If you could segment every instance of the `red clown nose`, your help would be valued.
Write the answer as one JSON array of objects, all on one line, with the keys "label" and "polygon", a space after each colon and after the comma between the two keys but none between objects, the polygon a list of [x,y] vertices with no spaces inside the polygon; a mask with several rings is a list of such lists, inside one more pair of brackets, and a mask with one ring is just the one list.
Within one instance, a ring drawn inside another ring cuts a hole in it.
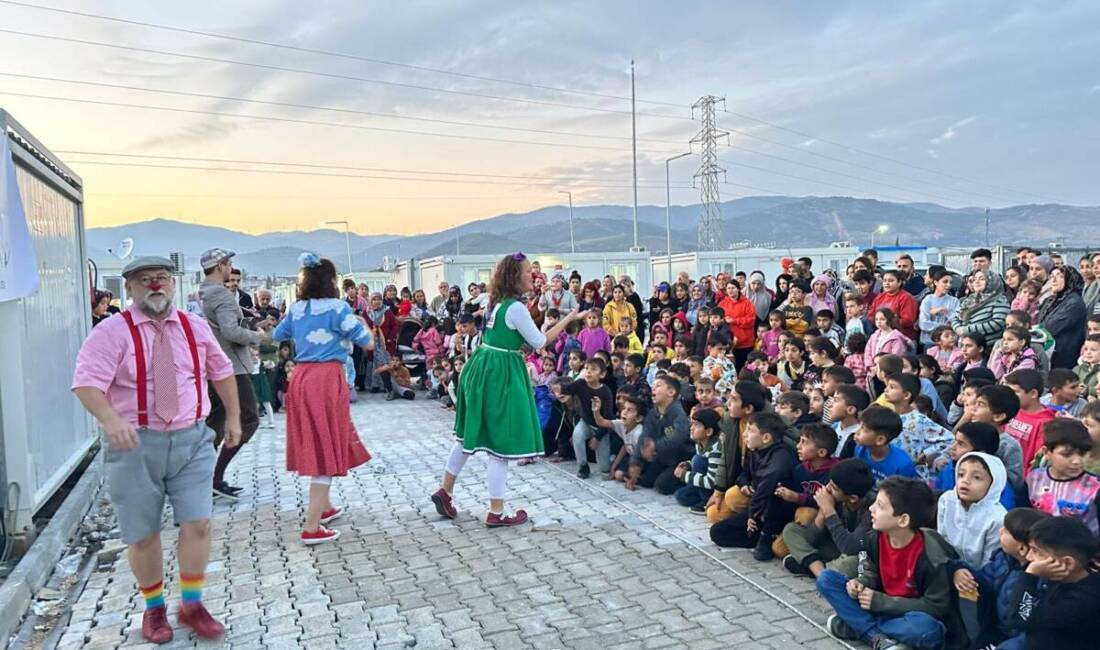
[{"label": "red clown nose", "polygon": [[155,292],[160,291],[163,285],[159,282],[154,280],[155,281],[150,282],[149,287],[150,290]]}]

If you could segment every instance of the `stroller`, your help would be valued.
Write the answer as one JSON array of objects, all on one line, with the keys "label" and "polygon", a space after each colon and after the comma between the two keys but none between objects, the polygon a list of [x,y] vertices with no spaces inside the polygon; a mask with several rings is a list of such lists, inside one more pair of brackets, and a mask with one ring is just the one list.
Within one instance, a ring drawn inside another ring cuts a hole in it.
[{"label": "stroller", "polygon": [[413,341],[415,337],[421,330],[423,326],[420,320],[409,317],[400,319],[397,337],[397,353],[403,365],[408,369],[411,376],[418,379],[423,386],[426,382],[428,373],[426,357],[423,353],[413,348]]}]

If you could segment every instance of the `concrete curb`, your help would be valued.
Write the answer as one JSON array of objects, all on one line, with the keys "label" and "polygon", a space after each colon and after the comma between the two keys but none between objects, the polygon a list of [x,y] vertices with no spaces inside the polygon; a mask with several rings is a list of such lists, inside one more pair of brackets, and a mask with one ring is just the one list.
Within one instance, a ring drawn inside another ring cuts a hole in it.
[{"label": "concrete curb", "polygon": [[84,474],[45,528],[34,542],[30,549],[0,587],[0,641],[6,645],[12,634],[16,633],[38,590],[46,583],[69,544],[70,540],[93,503],[102,481],[102,465],[100,453],[90,462]]}]

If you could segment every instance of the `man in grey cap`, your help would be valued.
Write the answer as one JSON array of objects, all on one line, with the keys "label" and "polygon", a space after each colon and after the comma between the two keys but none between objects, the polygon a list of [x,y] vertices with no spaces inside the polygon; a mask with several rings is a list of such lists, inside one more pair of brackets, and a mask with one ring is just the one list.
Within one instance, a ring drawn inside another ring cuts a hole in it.
[{"label": "man in grey cap", "polygon": [[201,590],[210,550],[211,483],[214,464],[213,433],[205,422],[213,398],[207,382],[221,399],[226,447],[236,446],[242,436],[233,368],[206,321],[174,309],[173,302],[176,281],[171,261],[160,257],[141,257],[129,263],[122,272],[132,304],[117,318],[104,319],[89,335],[78,354],[72,382],[74,394],[98,422],[104,433],[104,473],[123,542],[128,545],[127,558],[145,602],[141,636],[152,643],[167,643],[173,636],[163,596],[164,568],[160,533],[165,500],[170,501],[174,518],[179,527],[177,557],[180,574],[181,601],[177,619],[202,639],[218,638],[225,630],[202,605]]},{"label": "man in grey cap", "polygon": [[[258,409],[251,376],[254,365],[252,348],[260,345],[262,337],[261,333],[244,326],[244,314],[238,301],[225,285],[233,270],[232,263],[234,252],[215,247],[203,253],[199,261],[206,276],[199,290],[204,315],[220,345],[232,363],[237,386],[242,435],[240,445],[221,447],[214,471],[212,488],[215,495],[235,502],[240,489],[226,483],[224,476],[226,469],[241,447],[249,441],[259,427]],[[215,399],[207,423],[216,432],[215,447],[220,446],[224,436],[226,413],[221,402]],[[271,326],[270,320],[258,322],[257,327],[265,329]]]}]

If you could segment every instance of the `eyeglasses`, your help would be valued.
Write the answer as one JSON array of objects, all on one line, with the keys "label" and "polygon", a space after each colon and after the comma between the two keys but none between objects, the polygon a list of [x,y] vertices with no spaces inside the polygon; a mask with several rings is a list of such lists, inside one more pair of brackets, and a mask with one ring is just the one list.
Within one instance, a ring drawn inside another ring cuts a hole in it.
[{"label": "eyeglasses", "polygon": [[155,282],[159,284],[166,284],[174,278],[169,274],[163,273],[153,276],[139,276],[136,280],[138,283],[145,287],[149,286]]}]

